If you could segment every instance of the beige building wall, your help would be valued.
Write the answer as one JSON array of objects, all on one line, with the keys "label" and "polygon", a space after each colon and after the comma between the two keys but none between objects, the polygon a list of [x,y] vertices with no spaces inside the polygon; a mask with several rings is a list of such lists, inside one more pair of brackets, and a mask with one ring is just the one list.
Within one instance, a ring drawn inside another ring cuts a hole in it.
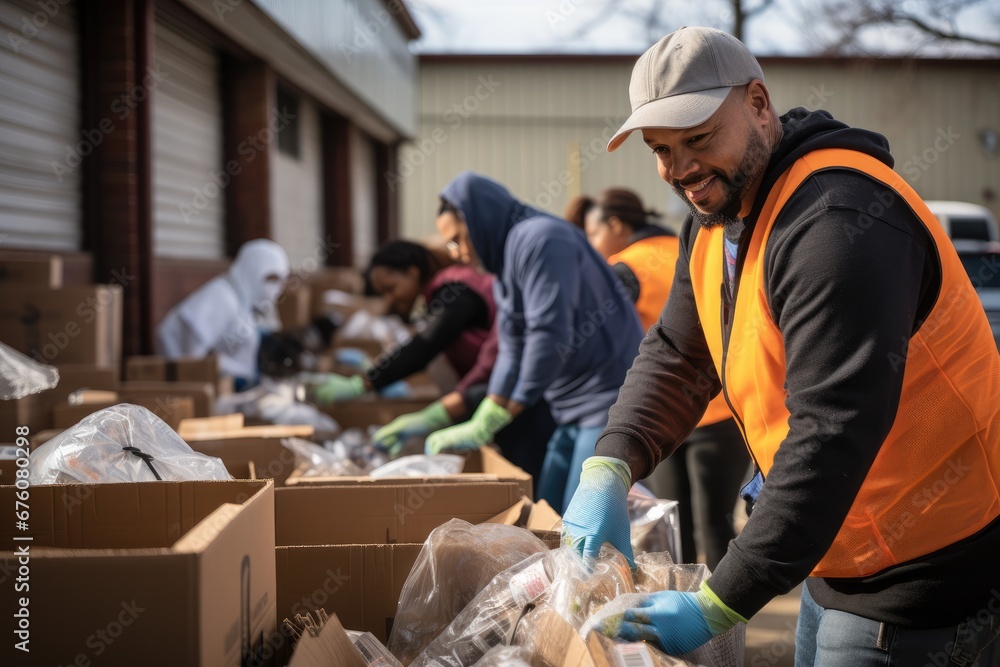
[{"label": "beige building wall", "polygon": [[[592,193],[619,184],[637,190],[648,206],[666,212],[670,226],[678,226],[686,207],[657,176],[653,154],[635,137],[612,155],[603,146],[629,113],[627,91],[633,59],[620,57],[424,57],[420,67],[419,138],[400,149],[401,230],[404,237],[433,237],[438,192],[456,173],[469,168],[505,183],[517,197],[561,216],[570,197],[580,192]],[[1000,155],[985,150],[980,135],[985,131],[1000,132],[1000,68],[997,61],[946,61],[763,59],[766,81],[779,113],[796,106],[827,110],[846,123],[878,131],[888,137],[898,172],[926,198],[962,200],[987,205],[1000,217]]]}]

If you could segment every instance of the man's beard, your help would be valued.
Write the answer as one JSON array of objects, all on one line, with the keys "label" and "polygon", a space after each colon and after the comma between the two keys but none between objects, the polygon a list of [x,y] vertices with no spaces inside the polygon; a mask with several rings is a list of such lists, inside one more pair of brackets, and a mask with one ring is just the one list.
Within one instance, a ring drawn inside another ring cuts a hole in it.
[{"label": "man's beard", "polygon": [[[693,217],[702,227],[707,228],[735,223],[739,218],[738,214],[742,207],[742,201],[757,180],[763,173],[770,159],[770,152],[763,139],[757,131],[751,129],[745,150],[739,165],[731,178],[719,170],[713,170],[710,175],[715,176],[723,190],[723,206],[715,213],[704,213],[698,210],[694,203],[687,197],[685,189],[676,181],[671,182],[671,186],[679,197],[687,204]],[[707,175],[698,178],[699,182],[705,180]]]}]

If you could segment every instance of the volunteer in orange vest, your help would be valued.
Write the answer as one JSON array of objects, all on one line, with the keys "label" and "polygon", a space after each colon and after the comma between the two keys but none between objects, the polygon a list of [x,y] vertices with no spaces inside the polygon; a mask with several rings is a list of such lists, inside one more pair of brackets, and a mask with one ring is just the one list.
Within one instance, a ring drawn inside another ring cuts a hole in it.
[{"label": "volunteer in orange vest", "polygon": [[[684,562],[696,562],[700,552],[710,569],[714,569],[725,554],[730,540],[734,539],[733,512],[750,460],[741,436],[723,396],[712,399],[696,430],[642,483],[659,497],[679,500],[681,551]],[[607,259],[628,290],[636,306],[643,328],[648,331],[658,320],[669,295],[679,248],[678,237],[667,229],[648,221],[658,217],[655,211],[647,211],[638,195],[627,189],[613,188],[602,191],[592,203],[585,216],[585,231],[592,246]]]},{"label": "volunteer in orange vest", "polygon": [[796,108],[778,117],[758,63],[742,43],[726,33],[706,28],[683,28],[662,38],[637,61],[629,88],[633,113],[608,145],[612,151],[637,130],[653,155],[659,174],[689,206],[671,296],[660,319],[645,338],[564,517],[564,540],[592,556],[605,540],[630,556],[626,494],[633,480],[642,479],[688,435],[715,394],[725,395],[760,473],[753,513],[710,578],[695,592],[662,591],[626,612],[618,634],[627,639],[656,641],[674,655],[691,650],[757,613],[770,600],[803,582],[795,651],[796,665],[971,665],[1000,629],[1000,358],[980,301],[947,235],[915,191],[895,171],[885,137],[835,121],[827,112]]}]

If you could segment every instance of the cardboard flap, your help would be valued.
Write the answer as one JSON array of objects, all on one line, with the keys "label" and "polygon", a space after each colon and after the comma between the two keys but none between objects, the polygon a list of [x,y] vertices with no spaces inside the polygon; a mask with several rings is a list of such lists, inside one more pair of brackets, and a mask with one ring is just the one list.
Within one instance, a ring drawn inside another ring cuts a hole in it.
[{"label": "cardboard flap", "polygon": [[197,524],[172,546],[172,550],[176,553],[197,553],[206,548],[212,541],[216,539],[229,523],[242,509],[241,505],[226,503],[217,508]]},{"label": "cardboard flap", "polygon": [[244,416],[241,412],[235,414],[216,416],[211,417],[186,419],[181,421],[178,432],[181,438],[185,440],[200,439],[205,439],[202,434],[224,432],[240,429],[244,427]]},{"label": "cardboard flap", "polygon": [[561,516],[543,499],[534,504],[529,514],[526,527],[531,530],[548,531],[557,531],[561,530],[562,524]]},{"label": "cardboard flap", "polygon": [[[183,439],[188,442],[196,442],[210,440],[224,440],[246,438],[264,438],[277,439],[289,437],[311,438],[315,432],[314,427],[307,425],[296,425],[292,426],[280,425],[261,425],[259,426],[245,426],[227,429],[209,430],[203,427],[196,427],[196,432],[192,432],[190,425],[185,433],[180,434]],[[182,422],[181,427],[185,427]]]},{"label": "cardboard flap", "polygon": [[[587,643],[574,628],[553,609],[547,606],[542,606],[523,619],[522,624],[529,619],[533,628],[534,648],[537,659],[547,667],[606,667],[606,665],[598,666],[592,657]],[[520,643],[517,636],[521,631],[519,627],[515,634],[514,643]]]},{"label": "cardboard flap", "polygon": [[329,667],[333,665],[340,667],[367,667],[367,663],[349,638],[336,615],[332,615],[316,637],[306,633],[301,637],[296,648],[288,667]]}]

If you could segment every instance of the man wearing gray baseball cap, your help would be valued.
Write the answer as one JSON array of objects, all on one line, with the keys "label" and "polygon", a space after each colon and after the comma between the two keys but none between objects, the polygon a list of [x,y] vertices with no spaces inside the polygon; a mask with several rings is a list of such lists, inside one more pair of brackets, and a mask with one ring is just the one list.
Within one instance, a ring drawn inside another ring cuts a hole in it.
[{"label": "man wearing gray baseball cap", "polygon": [[804,581],[796,644],[796,665],[971,665],[1000,629],[1000,401],[1000,359],[983,308],[949,238],[918,195],[895,173],[885,137],[835,121],[827,112],[795,108],[780,117],[774,108],[760,66],[742,43],[721,31],[686,27],[662,38],[637,61],[629,88],[632,114],[607,146],[611,152],[636,132],[655,155],[659,174],[688,205],[670,300],[644,340],[564,517],[564,541],[593,557],[607,541],[631,558],[626,494],[633,481],[643,479],[686,438],[713,397],[722,391],[753,457],[757,474],[743,491],[752,514],[709,580],[695,593],[670,591],[649,595],[641,605],[626,611],[618,634],[626,639],[655,641],[673,655],[688,653],[757,613],[770,600]]}]

